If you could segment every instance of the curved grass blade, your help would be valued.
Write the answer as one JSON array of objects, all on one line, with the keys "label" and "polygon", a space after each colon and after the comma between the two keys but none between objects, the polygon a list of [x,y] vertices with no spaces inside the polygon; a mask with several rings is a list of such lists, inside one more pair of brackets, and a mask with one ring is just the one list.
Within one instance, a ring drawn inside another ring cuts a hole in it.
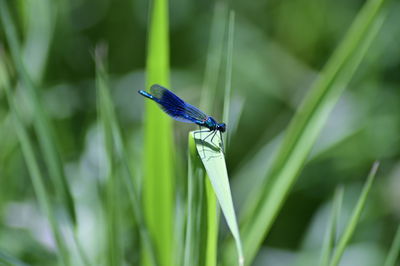
[{"label": "curved grass blade", "polygon": [[332,207],[332,211],[329,223],[328,231],[327,229],[326,233],[325,238],[323,243],[320,264],[319,265],[323,266],[327,266],[329,262],[332,251],[334,247],[336,236],[337,225],[339,220],[339,217],[343,199],[343,187],[339,187],[336,191],[334,197]]},{"label": "curved grass blade", "polygon": [[[246,204],[241,221],[241,230],[243,234],[244,253],[246,258],[246,263],[250,264],[257,252],[263,240],[270,229],[282,205],[305,162],[329,114],[365,55],[368,48],[382,25],[384,15],[380,12],[383,6],[384,0],[370,0],[364,6],[358,15],[343,41],[331,58],[314,84],[309,93],[292,120],[281,146],[273,162],[266,182],[255,192],[255,196]],[[226,265],[235,265],[232,259],[233,251],[233,241],[229,239],[224,253]]]},{"label": "curved grass blade", "polygon": [[384,266],[395,266],[396,264],[396,260],[399,256],[400,252],[400,226],[399,226],[396,233],[392,244],[388,255],[385,261],[385,262]]},{"label": "curved grass blade", "polygon": [[338,265],[347,245],[349,242],[356,228],[357,224],[360,219],[362,211],[365,205],[367,199],[379,166],[379,162],[375,162],[370,172],[367,180],[363,188],[362,192],[354,209],[351,217],[343,233],[338,242],[338,244],[333,253],[332,258],[329,264],[330,266],[334,266]]},{"label": "curved grass blade", "polygon": [[28,73],[21,57],[21,51],[14,24],[11,18],[8,6],[5,0],[0,0],[0,18],[5,30],[5,35],[10,48],[13,61],[20,76],[26,88],[26,92],[32,102],[32,106],[34,107],[34,128],[38,138],[41,150],[42,150],[46,164],[58,198],[66,208],[68,216],[74,225],[76,225],[76,214],[74,204],[64,172],[59,152],[57,150],[54,136],[48,116],[43,107],[44,106],[39,95],[39,91],[32,80]]},{"label": "curved grass blade", "polygon": [[215,134],[213,141],[204,141],[201,135],[206,133],[201,133],[198,131],[190,132],[190,138],[192,138],[196,145],[197,152],[209,177],[211,183],[229,228],[235,240],[237,256],[237,261],[240,265],[244,265],[244,260],[242,246],[232,199],[224,155],[221,148],[215,143],[221,143],[220,134]]},{"label": "curved grass blade", "polygon": [[[174,185],[173,166],[174,164],[172,146],[172,121],[152,102],[146,101],[145,105],[146,109],[145,122],[144,166],[143,189],[143,199],[145,214],[145,219],[149,232],[154,244],[156,255],[161,266],[166,266],[173,265],[175,260],[174,256],[175,252],[173,232],[174,198]],[[151,7],[151,14],[148,45],[147,68],[147,88],[154,84],[160,84],[169,88],[169,49],[168,26],[168,0],[153,0]],[[144,255],[144,260],[143,265],[150,265],[149,258],[150,255],[146,248]]]}]

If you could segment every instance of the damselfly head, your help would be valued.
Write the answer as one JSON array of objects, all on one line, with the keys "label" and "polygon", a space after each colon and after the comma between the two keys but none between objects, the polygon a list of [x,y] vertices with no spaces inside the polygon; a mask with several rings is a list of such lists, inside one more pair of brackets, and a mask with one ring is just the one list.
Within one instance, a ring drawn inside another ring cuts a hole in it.
[{"label": "damselfly head", "polygon": [[217,130],[221,131],[222,133],[226,131],[226,124],[224,123],[221,123],[217,124]]}]

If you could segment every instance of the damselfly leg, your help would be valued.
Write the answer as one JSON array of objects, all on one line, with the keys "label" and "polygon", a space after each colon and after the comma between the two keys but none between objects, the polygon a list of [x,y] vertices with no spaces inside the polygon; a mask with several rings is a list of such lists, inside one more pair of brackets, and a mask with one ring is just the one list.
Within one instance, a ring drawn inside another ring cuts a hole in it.
[{"label": "damselfly leg", "polygon": [[[210,135],[206,136],[207,137],[203,139],[202,137],[202,133],[208,133],[212,130],[200,130],[202,129],[200,125],[199,126],[199,131],[195,131],[194,134],[196,140],[196,134],[200,134],[200,136],[199,140],[204,141],[205,141],[205,139]],[[205,158],[204,144],[203,142],[202,149],[203,157],[201,158]]]},{"label": "damselfly leg", "polygon": [[221,144],[220,142],[221,146],[222,152],[225,153],[224,148],[224,143],[222,133],[220,130],[219,134],[220,132],[220,136]]},{"label": "damselfly leg", "polygon": [[[213,141],[215,137],[218,132],[218,130],[202,130],[202,128],[203,127],[199,126],[199,130],[194,132],[195,139],[197,139],[201,141],[202,143],[202,154],[201,158],[204,159],[205,157],[205,151],[204,146],[207,146],[211,145],[215,147],[219,147],[224,153],[223,145],[223,141],[221,131],[220,133],[220,137],[221,141],[217,146]],[[204,138],[202,137],[202,133],[210,133]],[[199,139],[197,138],[196,137],[197,134],[200,134],[200,138]],[[206,140],[211,137],[211,138],[210,142],[207,142],[206,141]]]}]

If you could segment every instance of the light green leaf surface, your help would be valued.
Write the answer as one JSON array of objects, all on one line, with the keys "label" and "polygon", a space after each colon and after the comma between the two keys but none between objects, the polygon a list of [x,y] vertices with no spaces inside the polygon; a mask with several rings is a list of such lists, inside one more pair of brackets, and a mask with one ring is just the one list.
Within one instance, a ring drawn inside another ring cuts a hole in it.
[{"label": "light green leaf surface", "polygon": [[244,264],[244,260],[241,240],[234,208],[231,193],[224,155],[221,148],[220,149],[221,139],[218,131],[215,136],[211,136],[204,140],[209,133],[200,133],[200,131],[195,131],[190,133],[191,138],[193,138],[196,144],[197,152],[203,164],[213,188],[229,228],[235,240],[237,253],[237,260],[240,266]]},{"label": "light green leaf surface", "polygon": [[379,162],[375,162],[370,172],[367,180],[363,188],[362,192],[354,209],[353,210],[352,215],[341,237],[340,238],[332,256],[332,258],[329,264],[330,266],[334,266],[338,265],[347,245],[355,231],[357,225],[360,218],[371,188],[379,166]]},{"label": "light green leaf surface", "polygon": [[396,265],[396,261],[399,256],[400,252],[400,224],[399,227],[398,227],[390,249],[386,259],[385,262],[384,266],[394,266]]},{"label": "light green leaf surface", "polygon": [[[324,68],[305,99],[294,116],[273,162],[266,181],[259,188],[255,188],[254,196],[249,198],[244,208],[244,212],[241,216],[241,230],[243,237],[244,254],[246,258],[246,263],[251,264],[262,242],[269,231],[289,192],[304,165],[317,138],[325,122],[334,106],[364,57],[369,46],[374,39],[382,24],[384,16],[380,13],[384,0],[374,0],[367,2],[359,13],[344,39]],[[233,241],[229,240],[224,252],[226,265],[234,265],[233,256]]]},{"label": "light green leaf surface", "polygon": [[[151,101],[145,101],[145,105],[144,153],[143,186],[143,202],[145,213],[145,221],[151,238],[154,244],[156,255],[160,266],[166,266],[173,265],[175,260],[173,255],[175,254],[173,228],[174,202],[174,189],[175,179],[173,174],[174,166],[174,157],[172,149],[172,123],[171,118],[164,114],[155,103]],[[146,84],[147,88],[156,83],[169,88],[169,71],[168,0],[156,0],[152,2],[150,13],[151,13],[148,41],[148,52],[146,66],[147,79]],[[149,252],[146,248],[144,255],[144,260],[143,265],[151,265],[149,258]]]}]

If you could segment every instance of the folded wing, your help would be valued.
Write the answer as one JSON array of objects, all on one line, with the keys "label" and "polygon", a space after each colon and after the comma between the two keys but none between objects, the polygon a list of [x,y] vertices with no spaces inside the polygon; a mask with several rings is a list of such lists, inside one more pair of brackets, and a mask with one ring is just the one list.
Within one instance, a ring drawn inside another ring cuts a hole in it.
[{"label": "folded wing", "polygon": [[157,103],[161,106],[162,110],[172,117],[174,119],[181,122],[191,123],[195,123],[207,120],[209,117],[197,108],[185,102],[173,93],[167,89],[159,85],[155,84],[150,89],[151,94],[158,99]]}]

